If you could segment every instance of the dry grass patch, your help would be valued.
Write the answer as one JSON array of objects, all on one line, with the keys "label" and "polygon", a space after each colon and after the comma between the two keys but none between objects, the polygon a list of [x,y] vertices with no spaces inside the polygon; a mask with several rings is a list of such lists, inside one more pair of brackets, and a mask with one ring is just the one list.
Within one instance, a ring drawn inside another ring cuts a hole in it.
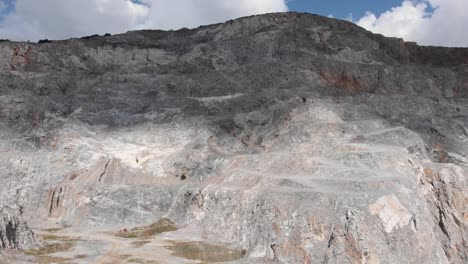
[{"label": "dry grass patch", "polygon": [[135,241],[130,244],[134,245],[136,247],[141,247],[149,243],[150,243],[150,241],[144,240],[138,240],[140,241]]},{"label": "dry grass patch", "polygon": [[160,263],[154,260],[146,260],[135,258],[133,258],[126,261],[129,263],[133,263],[146,264],[158,264]]},{"label": "dry grass patch", "polygon": [[165,232],[173,231],[177,230],[176,225],[170,220],[166,218],[163,218],[158,221],[148,226],[139,227],[133,228],[129,230],[120,231],[114,235],[121,237],[126,238],[146,238]]},{"label": "dry grass patch", "polygon": [[73,243],[71,242],[66,242],[62,243],[53,243],[37,249],[25,250],[24,252],[26,255],[39,256],[51,254],[59,252],[64,252],[69,250],[73,247]]},{"label": "dry grass patch", "polygon": [[247,252],[245,250],[230,248],[224,245],[218,245],[210,244],[198,241],[192,241],[190,242],[173,242],[172,241],[173,245],[166,247],[171,251],[174,256],[195,260],[203,261],[212,263],[213,262],[224,262],[237,260],[243,258]]},{"label": "dry grass patch", "polygon": [[144,260],[140,259],[130,259],[126,262],[131,263],[139,263],[143,264],[146,262]]},{"label": "dry grass patch", "polygon": [[53,241],[77,241],[80,239],[76,238],[64,236],[61,236],[50,234],[43,234],[38,236],[44,240]]},{"label": "dry grass patch", "polygon": [[44,231],[52,233],[61,231],[64,229],[62,228],[48,228],[50,229],[45,229]]},{"label": "dry grass patch", "polygon": [[73,259],[56,257],[46,256],[37,256],[36,259],[37,262],[35,263],[42,264],[49,264],[53,263],[58,264],[73,264]]},{"label": "dry grass patch", "polygon": [[47,240],[62,240],[60,239],[61,237],[54,235],[45,234],[43,235],[39,235],[42,239]]}]

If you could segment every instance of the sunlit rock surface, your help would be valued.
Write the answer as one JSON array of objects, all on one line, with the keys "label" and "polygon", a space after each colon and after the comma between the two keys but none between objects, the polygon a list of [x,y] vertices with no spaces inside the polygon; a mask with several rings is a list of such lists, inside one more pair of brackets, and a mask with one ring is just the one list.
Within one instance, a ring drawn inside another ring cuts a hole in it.
[{"label": "sunlit rock surface", "polygon": [[282,13],[243,18],[221,24],[176,31],[135,31],[113,36],[66,40],[40,44],[0,42],[0,203],[19,206],[30,227],[46,228],[52,224],[80,228],[145,225],[164,217],[180,226],[200,231],[205,238],[236,245],[244,251],[244,262],[259,259],[273,263],[467,263],[468,192],[466,185],[468,174],[468,49],[423,47],[368,32],[351,23],[307,14]]}]

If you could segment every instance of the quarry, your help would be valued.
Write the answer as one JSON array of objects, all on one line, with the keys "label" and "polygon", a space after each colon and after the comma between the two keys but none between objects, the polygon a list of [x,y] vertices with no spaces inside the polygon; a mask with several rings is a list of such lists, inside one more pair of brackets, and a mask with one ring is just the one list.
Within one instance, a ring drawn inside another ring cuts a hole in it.
[{"label": "quarry", "polygon": [[468,48],[427,47],[371,33],[349,22],[310,14],[287,12],[246,17],[218,24],[174,31],[142,30],[120,34],[36,43],[0,41],[0,263],[383,263],[468,263],[468,215]]}]

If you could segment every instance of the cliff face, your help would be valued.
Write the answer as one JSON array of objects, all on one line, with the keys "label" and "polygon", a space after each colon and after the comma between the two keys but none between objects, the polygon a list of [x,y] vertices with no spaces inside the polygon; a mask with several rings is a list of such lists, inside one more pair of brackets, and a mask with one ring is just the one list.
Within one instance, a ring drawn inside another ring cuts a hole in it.
[{"label": "cliff face", "polygon": [[0,209],[0,250],[11,249],[27,249],[33,246],[37,246],[38,244],[35,237],[33,232],[29,229],[25,222],[22,220],[18,209],[1,206]]},{"label": "cliff face", "polygon": [[67,40],[41,44],[1,42],[0,48],[0,190],[2,203],[22,205],[25,219],[36,225],[58,222],[75,226],[129,225],[146,223],[167,216],[179,225],[189,225],[223,241],[236,243],[245,249],[248,257],[290,263],[467,263],[467,242],[468,200],[466,182],[468,175],[468,49],[423,47],[368,32],[351,23],[307,14],[282,13],[250,17],[190,30],[170,31],[135,31],[120,35]]}]

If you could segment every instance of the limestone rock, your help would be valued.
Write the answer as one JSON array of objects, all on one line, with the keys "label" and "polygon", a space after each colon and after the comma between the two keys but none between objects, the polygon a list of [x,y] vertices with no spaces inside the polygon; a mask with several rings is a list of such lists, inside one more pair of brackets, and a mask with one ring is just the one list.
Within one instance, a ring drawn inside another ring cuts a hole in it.
[{"label": "limestone rock", "polygon": [[2,206],[0,209],[0,250],[9,249],[27,249],[34,246],[38,245],[34,233],[29,229],[27,225],[22,218],[18,211],[12,208]]},{"label": "limestone rock", "polygon": [[[21,205],[26,220],[35,226],[45,226],[49,223],[78,227],[104,227],[116,225],[145,225],[166,217],[179,225],[199,230],[205,237],[239,245],[253,262],[260,258],[267,262],[298,263],[466,263],[468,234],[467,189],[468,163],[468,49],[459,48],[423,47],[397,39],[376,35],[348,22],[308,14],[278,13],[243,18],[219,24],[175,31],[140,30],[117,35],[37,43],[0,42],[0,192],[2,200]],[[19,233],[25,234],[24,226],[18,223]],[[19,245],[29,236],[20,234]]]},{"label": "limestone rock", "polygon": [[412,217],[408,212],[406,208],[401,203],[395,195],[391,195],[389,196],[384,196],[378,199],[374,204],[370,205],[370,210],[372,215],[378,215],[382,221],[386,232],[389,233],[395,228],[407,226],[412,218]]}]

